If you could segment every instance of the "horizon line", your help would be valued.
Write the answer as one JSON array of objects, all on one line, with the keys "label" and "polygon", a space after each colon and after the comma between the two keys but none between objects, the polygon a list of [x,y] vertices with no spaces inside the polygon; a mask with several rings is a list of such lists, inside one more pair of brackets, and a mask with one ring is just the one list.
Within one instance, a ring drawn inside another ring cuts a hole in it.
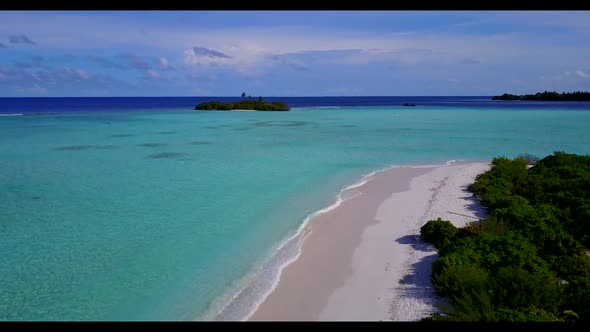
[{"label": "horizon line", "polygon": [[[216,95],[199,96],[133,96],[128,96],[0,96],[0,98],[205,98],[203,97],[212,98],[210,97],[219,98],[248,98],[237,95],[215,96]],[[308,96],[303,95],[299,96],[266,96],[262,98],[331,98],[342,97],[351,98],[374,97],[490,97],[494,95],[365,95],[355,96],[337,95],[315,96]],[[260,96],[249,96],[253,98],[257,98]]]}]

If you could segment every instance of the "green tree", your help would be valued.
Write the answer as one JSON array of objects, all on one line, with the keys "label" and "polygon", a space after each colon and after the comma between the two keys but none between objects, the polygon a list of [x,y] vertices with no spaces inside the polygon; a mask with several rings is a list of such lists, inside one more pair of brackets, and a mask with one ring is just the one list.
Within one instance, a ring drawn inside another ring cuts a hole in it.
[{"label": "green tree", "polygon": [[439,218],[436,220],[431,220],[421,227],[420,231],[420,235],[421,239],[425,242],[433,243],[436,248],[440,249],[452,242],[455,238],[457,231],[456,227],[449,221]]}]

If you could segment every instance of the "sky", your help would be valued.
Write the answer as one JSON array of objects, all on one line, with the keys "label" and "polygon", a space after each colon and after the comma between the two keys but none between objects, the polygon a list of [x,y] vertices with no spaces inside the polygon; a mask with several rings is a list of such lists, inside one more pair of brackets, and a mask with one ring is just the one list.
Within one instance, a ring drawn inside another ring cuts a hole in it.
[{"label": "sky", "polygon": [[0,11],[0,97],[131,96],[239,96],[243,93],[254,96],[489,96],[506,92],[520,94],[541,91],[590,91],[590,11],[248,11]]}]

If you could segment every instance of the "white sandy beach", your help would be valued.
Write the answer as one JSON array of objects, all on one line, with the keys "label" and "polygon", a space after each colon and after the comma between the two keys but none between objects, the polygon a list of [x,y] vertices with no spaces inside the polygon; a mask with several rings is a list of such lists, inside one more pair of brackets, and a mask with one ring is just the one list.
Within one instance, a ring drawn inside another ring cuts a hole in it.
[{"label": "white sandy beach", "polygon": [[488,169],[491,165],[487,163],[469,163],[430,167],[403,167],[390,169],[371,176],[365,184],[351,190],[350,194],[357,194],[333,210],[317,216],[309,225],[309,232],[303,241],[300,257],[283,270],[278,285],[253,314],[250,320],[359,321],[416,321],[435,311],[436,298],[430,284],[431,264],[437,255],[433,247],[419,240],[419,229],[427,221],[439,217],[452,221],[454,225],[460,227],[486,214],[465,187],[473,182],[476,175]]}]

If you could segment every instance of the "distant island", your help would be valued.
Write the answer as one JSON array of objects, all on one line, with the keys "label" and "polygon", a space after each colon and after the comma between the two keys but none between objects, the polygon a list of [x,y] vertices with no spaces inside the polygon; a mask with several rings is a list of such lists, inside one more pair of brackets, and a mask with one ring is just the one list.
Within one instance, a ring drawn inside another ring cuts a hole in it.
[{"label": "distant island", "polygon": [[268,102],[263,100],[260,96],[257,101],[250,98],[246,99],[236,102],[229,102],[209,101],[198,104],[194,109],[197,110],[217,110],[221,111],[244,110],[267,111],[290,111],[290,107],[287,103],[277,101],[273,102]]},{"label": "distant island", "polygon": [[570,93],[566,93],[550,92],[546,91],[541,93],[522,95],[516,95],[505,93],[500,96],[496,96],[492,97],[492,100],[516,100],[539,101],[590,101],[590,92],[585,92],[579,91]]}]

